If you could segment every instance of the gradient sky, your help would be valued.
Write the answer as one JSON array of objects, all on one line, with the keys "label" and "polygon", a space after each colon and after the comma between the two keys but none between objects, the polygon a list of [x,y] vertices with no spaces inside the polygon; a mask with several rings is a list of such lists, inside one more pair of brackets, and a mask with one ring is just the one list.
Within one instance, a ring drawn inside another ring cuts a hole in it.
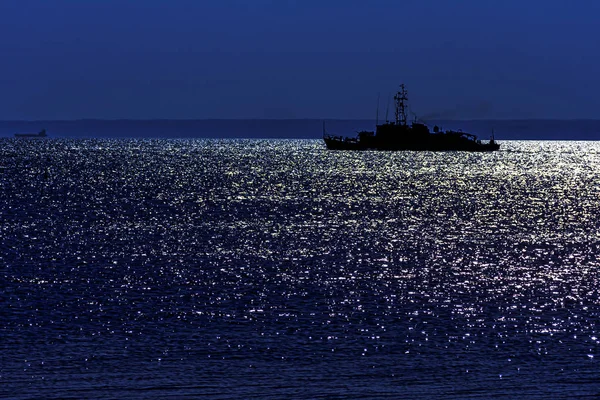
[{"label": "gradient sky", "polygon": [[161,118],[374,118],[379,92],[383,116],[387,96],[402,82],[407,83],[412,108],[420,117],[435,118],[600,118],[600,2],[596,0],[461,0],[23,0],[0,0],[0,119]]}]

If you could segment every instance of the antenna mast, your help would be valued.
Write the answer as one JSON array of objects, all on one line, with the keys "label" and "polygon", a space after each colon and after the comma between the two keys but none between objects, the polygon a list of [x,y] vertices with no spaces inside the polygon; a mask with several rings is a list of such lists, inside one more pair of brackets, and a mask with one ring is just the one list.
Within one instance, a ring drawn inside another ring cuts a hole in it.
[{"label": "antenna mast", "polygon": [[396,116],[396,125],[400,125],[407,126],[407,119],[406,110],[407,106],[406,103],[408,100],[406,89],[404,84],[400,84],[400,90],[395,94],[394,98],[396,105],[395,118]]},{"label": "antenna mast", "polygon": [[390,100],[390,96],[389,92],[387,98],[386,115],[386,124],[389,123],[389,106]]},{"label": "antenna mast", "polygon": [[380,93],[378,93],[377,105],[376,118],[376,127],[378,124],[379,109],[380,97]]}]

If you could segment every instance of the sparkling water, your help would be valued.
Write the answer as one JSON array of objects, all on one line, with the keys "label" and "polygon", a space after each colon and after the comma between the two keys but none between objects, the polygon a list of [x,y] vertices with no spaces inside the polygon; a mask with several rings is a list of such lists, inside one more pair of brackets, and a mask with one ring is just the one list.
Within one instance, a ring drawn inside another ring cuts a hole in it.
[{"label": "sparkling water", "polygon": [[600,142],[502,142],[501,151],[483,154],[452,152],[332,152],[317,140],[2,140],[0,147],[0,397],[9,398],[282,398],[569,398],[600,395],[600,296]]}]

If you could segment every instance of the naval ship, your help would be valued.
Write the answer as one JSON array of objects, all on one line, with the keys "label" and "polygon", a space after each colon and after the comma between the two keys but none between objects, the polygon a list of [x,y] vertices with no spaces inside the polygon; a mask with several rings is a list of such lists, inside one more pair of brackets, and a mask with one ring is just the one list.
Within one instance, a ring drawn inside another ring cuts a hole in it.
[{"label": "naval ship", "polygon": [[330,136],[323,125],[323,138],[328,150],[372,150],[395,151],[459,151],[482,152],[496,151],[501,147],[494,139],[493,132],[490,141],[481,141],[475,135],[461,131],[441,130],[438,126],[434,126],[432,133],[427,125],[416,120],[409,125],[407,115],[408,103],[408,97],[405,85],[401,84],[400,89],[394,97],[395,105],[395,121],[382,124],[376,123],[376,131],[359,131],[357,137]]}]

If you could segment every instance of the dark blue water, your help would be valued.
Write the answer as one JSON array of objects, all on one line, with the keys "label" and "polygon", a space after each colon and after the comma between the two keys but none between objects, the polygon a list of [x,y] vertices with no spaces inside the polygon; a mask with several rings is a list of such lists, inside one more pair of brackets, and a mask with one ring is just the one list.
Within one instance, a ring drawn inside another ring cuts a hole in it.
[{"label": "dark blue water", "polygon": [[501,151],[489,154],[441,153],[328,152],[319,140],[23,140],[3,139],[0,150],[0,398],[278,398],[588,398],[600,395],[600,295],[600,142],[503,142]]}]

